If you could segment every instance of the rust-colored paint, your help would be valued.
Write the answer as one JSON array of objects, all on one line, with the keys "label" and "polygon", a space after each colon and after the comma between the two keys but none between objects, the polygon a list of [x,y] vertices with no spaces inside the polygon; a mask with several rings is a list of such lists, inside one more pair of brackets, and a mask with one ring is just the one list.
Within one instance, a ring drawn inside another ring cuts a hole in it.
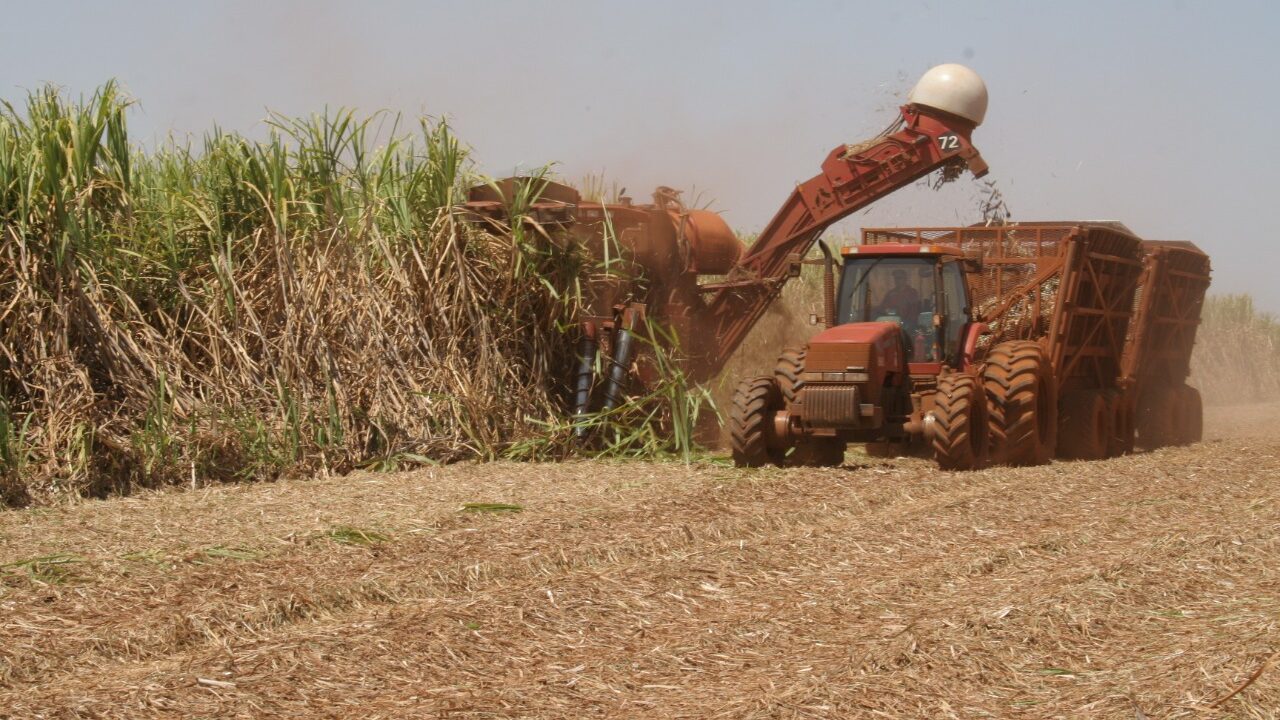
[{"label": "rust-colored paint", "polygon": [[1122,382],[1125,386],[1129,413],[1135,414],[1147,411],[1160,391],[1183,384],[1190,373],[1190,361],[1205,295],[1210,283],[1211,268],[1208,256],[1191,242],[1147,241],[1143,245],[1145,256],[1132,330],[1126,339]]},{"label": "rust-colored paint", "polygon": [[681,212],[669,209],[668,213],[677,231],[677,236],[686,238],[688,259],[683,272],[701,275],[723,275],[729,273],[737,264],[742,254],[744,246],[719,214],[711,211],[694,209]]},{"label": "rust-colored paint", "polygon": [[712,374],[724,364],[779,293],[796,258],[803,257],[829,226],[950,162],[965,162],[976,178],[985,175],[988,168],[970,139],[974,123],[924,107],[909,105],[901,107],[902,129],[856,146],[840,145],[828,154],[820,174],[799,185],[724,282],[703,285],[701,290],[709,293],[703,331],[698,334],[689,348],[703,359],[704,369]]}]

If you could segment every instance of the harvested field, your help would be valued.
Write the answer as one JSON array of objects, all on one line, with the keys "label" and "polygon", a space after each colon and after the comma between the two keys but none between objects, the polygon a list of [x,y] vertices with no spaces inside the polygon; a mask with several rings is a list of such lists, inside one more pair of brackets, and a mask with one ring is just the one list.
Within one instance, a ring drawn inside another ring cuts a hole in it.
[{"label": "harvested field", "polygon": [[1280,668],[1265,669],[1280,648],[1280,444],[1266,434],[1278,405],[1211,409],[1206,443],[1111,460],[956,474],[935,471],[926,460],[849,460],[844,470],[780,469],[745,471],[707,464],[588,463],[456,465],[441,469],[143,494],[74,506],[0,512],[0,717],[151,717],[901,717],[1280,717]]}]

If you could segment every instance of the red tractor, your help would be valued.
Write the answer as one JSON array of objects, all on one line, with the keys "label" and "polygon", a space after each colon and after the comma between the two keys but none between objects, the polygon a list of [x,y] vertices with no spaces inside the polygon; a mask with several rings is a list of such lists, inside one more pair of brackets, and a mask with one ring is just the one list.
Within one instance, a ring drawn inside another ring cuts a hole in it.
[{"label": "red tractor", "polygon": [[[973,267],[958,248],[895,243],[847,248],[836,297],[827,297],[826,329],[813,337],[805,347],[783,351],[773,376],[745,380],[736,391],[730,417],[730,433],[735,463],[745,466],[784,463],[790,450],[795,463],[838,466],[843,460],[847,442],[901,443],[913,436],[927,435],[943,468],[968,469],[982,464],[988,456],[987,416],[983,382],[974,353],[985,326],[972,320],[973,304],[966,275]],[[1012,347],[1019,365],[1029,365],[1033,383],[1040,382],[1040,354]]]}]

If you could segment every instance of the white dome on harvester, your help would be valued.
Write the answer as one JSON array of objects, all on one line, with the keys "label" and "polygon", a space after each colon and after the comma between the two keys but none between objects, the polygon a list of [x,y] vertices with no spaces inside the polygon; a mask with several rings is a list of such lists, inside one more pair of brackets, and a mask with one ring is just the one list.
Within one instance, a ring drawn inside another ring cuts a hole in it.
[{"label": "white dome on harvester", "polygon": [[988,104],[988,93],[984,82],[978,74],[966,66],[955,64],[942,64],[932,68],[923,75],[909,94],[908,103],[930,107],[981,124],[984,119]]}]

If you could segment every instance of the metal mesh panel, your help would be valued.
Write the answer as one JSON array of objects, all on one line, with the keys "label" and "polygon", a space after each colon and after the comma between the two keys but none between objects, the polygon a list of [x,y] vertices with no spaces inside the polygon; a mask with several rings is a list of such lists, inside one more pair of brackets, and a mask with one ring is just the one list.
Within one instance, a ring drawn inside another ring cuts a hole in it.
[{"label": "metal mesh panel", "polygon": [[984,270],[975,288],[976,300],[980,307],[1030,281],[1041,268],[1046,259],[1056,259],[1064,252],[1066,239],[1077,226],[1065,225],[1027,226],[1010,225],[995,227],[937,228],[867,228],[862,233],[863,244],[872,245],[888,243],[939,245],[958,248],[965,256],[984,259]]},{"label": "metal mesh panel", "polygon": [[1171,269],[1207,279],[1210,273],[1210,265],[1208,256],[1196,251],[1183,251],[1176,249],[1171,249],[1169,256],[1169,265]]}]

